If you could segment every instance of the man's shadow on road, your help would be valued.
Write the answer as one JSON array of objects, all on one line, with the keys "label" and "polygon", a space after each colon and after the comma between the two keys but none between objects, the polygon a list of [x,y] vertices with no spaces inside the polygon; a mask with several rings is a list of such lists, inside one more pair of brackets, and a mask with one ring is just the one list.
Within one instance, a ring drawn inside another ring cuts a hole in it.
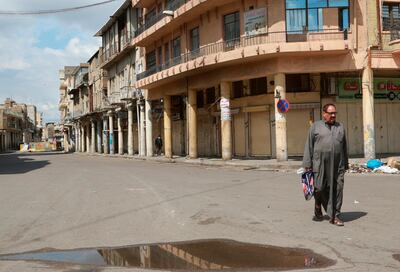
[{"label": "man's shadow on road", "polygon": [[343,222],[349,222],[354,221],[358,219],[367,215],[367,212],[362,212],[357,211],[353,212],[342,212],[339,217]]}]

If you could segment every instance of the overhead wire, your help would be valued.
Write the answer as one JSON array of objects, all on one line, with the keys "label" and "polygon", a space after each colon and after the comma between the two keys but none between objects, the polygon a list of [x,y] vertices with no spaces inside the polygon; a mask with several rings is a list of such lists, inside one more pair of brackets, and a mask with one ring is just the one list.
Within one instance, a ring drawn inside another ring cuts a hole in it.
[{"label": "overhead wire", "polygon": [[67,8],[55,9],[44,10],[30,11],[4,11],[0,10],[0,15],[39,15],[48,14],[61,13],[74,11],[93,7],[106,4],[117,1],[119,0],[108,0],[106,1],[101,2],[80,6]]}]

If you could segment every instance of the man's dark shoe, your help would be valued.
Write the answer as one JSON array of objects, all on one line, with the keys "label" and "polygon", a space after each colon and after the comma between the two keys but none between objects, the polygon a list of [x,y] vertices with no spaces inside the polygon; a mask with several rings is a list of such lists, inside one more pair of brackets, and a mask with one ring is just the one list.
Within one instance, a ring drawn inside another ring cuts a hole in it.
[{"label": "man's dark shoe", "polygon": [[316,221],[322,221],[324,219],[323,216],[321,205],[315,205],[314,211],[314,215],[313,220]]}]

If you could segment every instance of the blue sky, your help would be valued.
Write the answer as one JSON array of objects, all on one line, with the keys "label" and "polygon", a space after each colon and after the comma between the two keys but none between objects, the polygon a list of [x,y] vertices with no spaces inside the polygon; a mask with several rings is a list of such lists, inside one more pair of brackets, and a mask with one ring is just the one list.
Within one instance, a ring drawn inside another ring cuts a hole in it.
[{"label": "blue sky", "polygon": [[[65,65],[72,66],[87,61],[96,51],[101,44],[101,40],[93,36],[106,22],[124,0],[118,0],[111,3],[78,11],[45,15],[26,16],[16,15],[0,15],[0,103],[4,102],[5,98],[10,97],[20,103],[34,104],[43,115],[45,122],[52,121],[59,121],[58,103],[59,97],[59,80],[58,73]],[[33,0],[0,0],[0,11],[28,11],[67,8],[102,2],[104,0]]]}]

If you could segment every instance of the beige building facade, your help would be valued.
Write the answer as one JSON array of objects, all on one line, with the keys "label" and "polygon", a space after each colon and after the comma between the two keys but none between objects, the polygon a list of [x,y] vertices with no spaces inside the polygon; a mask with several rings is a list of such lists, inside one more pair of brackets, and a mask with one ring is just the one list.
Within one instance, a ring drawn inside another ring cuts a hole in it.
[{"label": "beige building facade", "polygon": [[[302,156],[308,128],[316,120],[320,119],[322,106],[327,103],[336,103],[338,112],[338,120],[345,124],[350,155],[373,158],[378,154],[400,153],[400,142],[395,138],[399,133],[400,106],[399,47],[399,15],[400,1],[327,0],[323,1],[309,0],[133,0],[124,2],[97,33],[103,40],[98,56],[99,68],[107,74],[107,89],[100,92],[106,104],[96,103],[101,107],[103,149],[98,152],[153,156],[154,140],[159,134],[164,141],[163,152],[165,156],[220,157],[226,160],[233,158],[275,158],[285,160],[290,156]],[[277,108],[284,100],[290,103],[288,111]]]},{"label": "beige building facade", "polygon": [[19,149],[19,145],[23,143],[28,143],[40,140],[41,132],[41,128],[36,123],[36,114],[37,116],[36,106],[18,103],[8,97],[3,104],[0,104],[0,152]]},{"label": "beige building facade", "polygon": [[[399,119],[399,93],[390,94],[387,85],[396,80],[395,41],[385,42],[386,32],[370,31],[381,28],[377,22],[385,16],[388,3],[372,1],[199,1],[188,1],[135,1],[136,5],[145,9],[144,15],[163,17],[134,39],[134,44],[145,48],[146,71],[138,75],[137,87],[147,90],[147,98],[153,101],[164,101],[164,118],[152,126],[165,130],[166,148],[171,149],[172,154],[180,155],[187,154],[191,157],[204,156],[221,156],[226,159],[234,157],[274,157],[280,159],[302,155],[307,132],[311,123],[320,118],[322,105],[326,103],[337,103],[339,118],[347,128],[350,154],[374,158],[376,153],[400,153],[400,146],[393,136],[399,131],[395,121]],[[291,106],[287,113],[278,113],[276,105],[279,99],[287,99]],[[171,11],[168,5],[172,2],[176,4]],[[390,7],[398,5],[391,0]],[[377,45],[376,40],[383,42]]]}]

